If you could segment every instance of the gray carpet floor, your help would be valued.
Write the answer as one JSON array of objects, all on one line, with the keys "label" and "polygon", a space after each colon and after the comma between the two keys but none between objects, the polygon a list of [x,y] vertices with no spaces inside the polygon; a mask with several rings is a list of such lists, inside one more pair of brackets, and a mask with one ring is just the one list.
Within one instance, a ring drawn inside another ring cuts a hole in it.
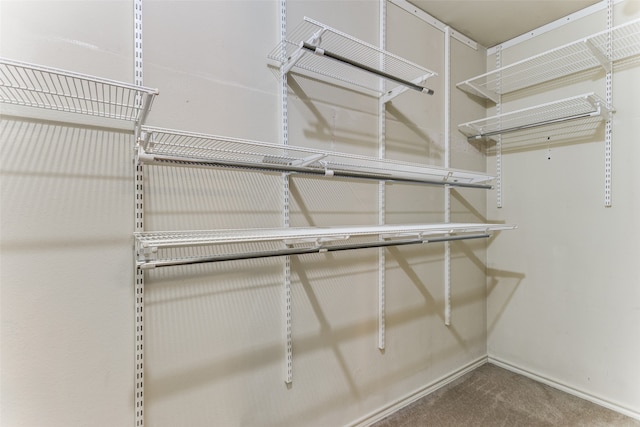
[{"label": "gray carpet floor", "polygon": [[374,427],[455,426],[503,426],[507,427],[524,426],[583,426],[588,427],[603,426],[627,427],[640,426],[640,422],[613,411],[563,392],[528,378],[490,364],[485,364],[448,385],[402,409],[373,425]]}]

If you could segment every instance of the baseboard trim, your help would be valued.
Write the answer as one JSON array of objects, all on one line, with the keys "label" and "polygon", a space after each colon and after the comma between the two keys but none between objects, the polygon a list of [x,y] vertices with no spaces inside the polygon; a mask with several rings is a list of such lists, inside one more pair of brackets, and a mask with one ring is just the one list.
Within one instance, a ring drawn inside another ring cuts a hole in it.
[{"label": "baseboard trim", "polygon": [[488,357],[488,363],[492,364],[510,371],[519,374],[567,393],[591,402],[614,411],[635,419],[640,421],[640,412],[638,412],[584,391],[580,390],[558,381],[544,376],[535,372],[525,369],[506,361],[490,355]]},{"label": "baseboard trim", "polygon": [[361,418],[348,425],[348,427],[363,427],[368,426],[376,422],[381,420],[395,412],[424,397],[434,392],[477,368],[487,363],[489,357],[483,356],[451,373],[442,377],[419,389]]}]

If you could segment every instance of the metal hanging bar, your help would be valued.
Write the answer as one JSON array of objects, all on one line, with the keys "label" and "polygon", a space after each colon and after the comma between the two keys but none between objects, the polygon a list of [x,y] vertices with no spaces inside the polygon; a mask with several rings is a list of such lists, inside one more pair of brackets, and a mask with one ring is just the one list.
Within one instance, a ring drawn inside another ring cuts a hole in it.
[{"label": "metal hanging bar", "polygon": [[334,252],[361,249],[411,245],[418,244],[432,243],[487,238],[492,234],[484,233],[482,234],[476,234],[456,236],[450,236],[401,240],[383,241],[378,241],[366,243],[330,246],[317,246],[309,248],[292,248],[268,251],[199,257],[167,260],[142,261],[138,263],[138,269],[150,269],[160,267],[200,264],[205,263],[266,258],[284,256],[313,254],[318,253]]},{"label": "metal hanging bar", "polygon": [[537,122],[513,127],[502,130],[498,130],[467,137],[467,141],[471,141],[481,139],[487,137],[525,130],[531,128],[560,123],[597,116],[603,116],[599,105],[597,111],[588,113],[578,114],[573,116]]},{"label": "metal hanging bar", "polygon": [[301,42],[301,47],[314,53],[349,65],[398,83],[416,91],[431,95],[435,94],[433,90],[419,85],[410,81],[405,80],[385,72],[352,60],[340,55],[330,52],[306,42]]}]

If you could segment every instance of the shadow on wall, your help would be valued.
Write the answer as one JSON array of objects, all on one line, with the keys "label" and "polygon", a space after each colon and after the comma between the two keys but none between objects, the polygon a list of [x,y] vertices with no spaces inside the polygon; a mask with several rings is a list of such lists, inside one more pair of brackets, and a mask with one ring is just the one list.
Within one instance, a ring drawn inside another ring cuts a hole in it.
[{"label": "shadow on wall", "polygon": [[[311,124],[311,128],[304,129],[304,135],[307,139],[330,143],[338,141],[357,150],[365,144],[370,156],[376,157],[378,148],[378,131],[377,127],[378,107],[378,98],[306,76],[291,74],[288,80],[289,88],[314,119],[307,118],[305,122]],[[411,134],[417,137],[418,143],[414,139],[407,141],[387,135],[387,151],[396,151],[404,158],[411,158],[415,162],[416,157],[435,161],[442,158],[443,149],[437,142],[433,136],[428,134],[427,130],[414,123],[389,101],[386,105],[387,119],[387,128],[393,124],[391,117],[402,124],[405,139]],[[347,102],[343,105],[335,103],[340,96],[325,97],[327,90],[341,91],[350,95]],[[313,97],[308,93],[317,93],[323,98]],[[321,83],[322,91],[317,89],[318,83]],[[295,104],[290,102],[290,109]],[[354,151],[346,148],[346,152]]]},{"label": "shadow on wall", "polygon": [[[375,251],[356,251],[347,259],[326,254],[291,258],[292,270],[300,286],[298,296],[304,295],[315,319],[312,333],[294,337],[294,359],[311,355],[326,349],[330,350],[344,380],[345,388],[333,394],[314,396],[313,405],[305,408],[300,412],[288,414],[285,420],[274,420],[271,425],[294,425],[302,419],[320,417],[326,410],[383,390],[392,382],[415,374],[428,368],[432,360],[442,360],[460,353],[460,348],[478,344],[484,337],[464,339],[453,325],[445,330],[455,338],[455,343],[436,350],[426,358],[418,357],[408,363],[397,365],[397,360],[388,360],[392,364],[365,382],[353,372],[353,354],[349,355],[344,347],[365,337],[369,337],[372,352],[376,352],[376,337],[378,320],[369,316],[356,323],[332,326],[329,311],[336,307],[323,307],[322,298],[329,292],[324,285],[315,282],[320,279],[331,286],[339,286],[335,281],[344,275],[344,269],[358,269],[357,274],[376,274]],[[277,330],[267,339],[223,357],[216,354],[215,346],[209,348],[209,354],[198,354],[199,364],[186,363],[165,370],[171,374],[154,374],[154,364],[150,362],[146,365],[150,371],[146,379],[146,394],[150,402],[163,400],[174,394],[181,394],[210,383],[221,382],[284,362],[284,345],[280,338],[282,330]],[[148,283],[151,292],[160,291],[146,305],[151,310],[158,310],[153,306],[159,304],[167,306],[156,313],[157,319],[147,317],[147,321],[160,324],[173,321],[159,318],[164,314],[178,313],[173,299],[179,292],[181,301],[187,305],[208,305],[222,293],[237,293],[239,298],[247,298],[247,292],[263,292],[267,286],[272,297],[279,299],[281,285],[278,281],[282,261],[255,262],[249,270],[233,262],[203,268],[221,283],[197,284],[197,280],[182,282],[182,274],[166,273],[179,282]],[[386,313],[386,321],[388,334],[395,329],[436,315],[443,320],[442,302],[433,293],[402,250],[393,247],[388,253],[409,280],[403,286],[414,287],[423,299],[409,308]],[[460,295],[457,304],[473,303],[484,297],[484,287],[477,286]],[[253,277],[253,282],[236,288],[232,280]],[[225,322],[224,313],[217,312],[210,322]],[[246,313],[247,321],[256,320],[255,315]],[[181,316],[195,311],[181,308]],[[323,271],[321,278],[313,276],[313,271]],[[432,254],[440,254],[441,248],[433,247]],[[215,312],[215,308],[200,308],[208,312]],[[272,307],[279,307],[278,301],[273,300]],[[416,255],[419,251],[411,251],[408,255]],[[207,322],[198,327],[207,329]],[[401,351],[396,348],[389,348],[391,352]],[[295,374],[292,388],[296,389]],[[211,340],[213,335],[203,332]],[[286,388],[283,383],[273,385]]]},{"label": "shadow on wall", "polygon": [[[127,159],[130,166],[133,138],[132,132],[61,122],[4,116],[0,122],[0,175],[4,208],[11,212],[5,216],[5,224],[12,224],[2,230],[3,240],[3,251],[9,251],[63,247],[96,247],[117,242],[129,241],[133,223],[133,214],[127,209],[122,209],[122,203],[132,201],[133,187],[132,172],[122,167],[123,159]],[[120,236],[114,236],[110,229],[117,228],[121,220],[131,215],[131,228],[124,228]]]},{"label": "shadow on wall", "polygon": [[409,156],[416,156],[419,158],[427,158],[432,161],[443,159],[444,153],[444,148],[430,135],[426,131],[426,129],[420,127],[412,121],[395,106],[391,101],[386,104],[386,110],[388,114],[393,117],[402,124],[403,128],[407,129],[415,135],[421,143],[416,143],[416,141],[401,141],[395,138],[391,138],[387,137],[388,150],[393,149]]}]

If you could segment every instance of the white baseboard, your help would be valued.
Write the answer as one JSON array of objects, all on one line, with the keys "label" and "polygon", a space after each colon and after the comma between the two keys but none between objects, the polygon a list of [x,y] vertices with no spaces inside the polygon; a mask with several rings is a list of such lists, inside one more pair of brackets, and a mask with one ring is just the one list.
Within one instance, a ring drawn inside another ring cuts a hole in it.
[{"label": "white baseboard", "polygon": [[424,397],[434,392],[464,375],[487,363],[488,357],[484,356],[474,361],[473,361],[457,370],[436,380],[429,384],[393,402],[388,405],[377,410],[347,425],[350,427],[363,427],[368,426],[376,422],[381,420],[395,412]]},{"label": "white baseboard", "polygon": [[640,420],[640,412],[635,411],[586,392],[562,383],[556,380],[548,378],[539,374],[517,366],[509,362],[500,359],[494,356],[488,355],[488,363],[492,364],[518,374],[522,375],[549,386],[588,401],[635,419]]}]

